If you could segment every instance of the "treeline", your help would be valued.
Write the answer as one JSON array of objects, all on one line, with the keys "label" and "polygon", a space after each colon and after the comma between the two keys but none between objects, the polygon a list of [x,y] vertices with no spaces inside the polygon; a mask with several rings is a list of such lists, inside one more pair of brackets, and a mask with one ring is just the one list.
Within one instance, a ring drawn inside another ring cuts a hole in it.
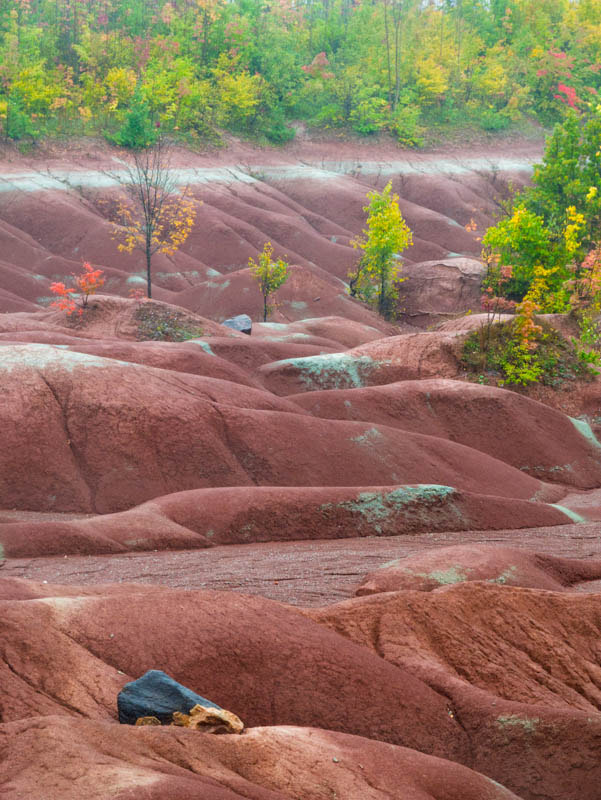
[{"label": "treeline", "polygon": [[25,140],[45,135],[101,133],[126,147],[150,141],[156,124],[191,141],[217,140],[222,129],[279,143],[292,137],[291,119],[318,126],[350,129],[365,136],[386,129],[405,145],[419,145],[424,128],[470,124],[494,132],[533,117],[546,126],[561,120],[570,108],[581,109],[601,101],[601,2],[593,0],[284,0],[0,0],[0,123],[4,137]]}]

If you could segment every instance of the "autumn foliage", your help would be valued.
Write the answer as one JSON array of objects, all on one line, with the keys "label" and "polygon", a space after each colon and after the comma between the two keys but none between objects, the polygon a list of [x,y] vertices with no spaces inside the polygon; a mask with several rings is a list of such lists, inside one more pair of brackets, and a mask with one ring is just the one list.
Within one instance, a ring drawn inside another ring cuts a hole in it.
[{"label": "autumn foliage", "polygon": [[281,143],[295,135],[287,121],[298,120],[328,128],[349,128],[361,136],[387,130],[404,145],[419,145],[424,130],[466,125],[495,132],[533,117],[546,126],[596,101],[601,89],[601,27],[597,0],[321,0],[0,0],[0,135],[21,142],[48,134],[102,134],[120,146],[136,148],[154,142],[154,125],[187,141],[218,140],[223,129]]},{"label": "autumn foliage", "polygon": [[145,255],[147,279],[147,297],[152,296],[152,258],[157,252],[172,257],[186,241],[194,225],[197,205],[201,204],[194,200],[188,187],[179,188],[170,161],[170,146],[160,133],[153,145],[134,153],[131,161],[126,168],[126,177],[121,182],[125,195],[119,202],[113,214],[113,238],[118,242],[118,249],[122,252],[132,253],[137,248]]},{"label": "autumn foliage", "polygon": [[88,306],[89,297],[97,292],[104,284],[103,270],[94,268],[89,262],[84,262],[82,274],[72,276],[75,286],[67,287],[64,282],[55,282],[51,284],[50,290],[56,297],[50,306],[66,312],[68,317],[76,312],[80,317]]},{"label": "autumn foliage", "polygon": [[398,286],[404,279],[400,273],[400,254],[413,243],[412,234],[403,217],[399,207],[399,195],[393,194],[390,181],[381,192],[374,191],[367,194],[369,204],[363,208],[367,215],[367,228],[363,230],[362,235],[351,242],[352,246],[361,253],[356,271],[349,275],[351,295],[373,305],[382,316],[392,318],[397,314]]},{"label": "autumn foliage", "polygon": [[268,315],[272,312],[274,307],[270,300],[272,296],[285,282],[289,276],[288,269],[288,263],[281,259],[274,260],[273,255],[273,247],[271,242],[266,242],[261,253],[259,254],[257,263],[253,258],[249,258],[249,266],[252,276],[258,283],[263,299],[263,322],[267,320]]}]

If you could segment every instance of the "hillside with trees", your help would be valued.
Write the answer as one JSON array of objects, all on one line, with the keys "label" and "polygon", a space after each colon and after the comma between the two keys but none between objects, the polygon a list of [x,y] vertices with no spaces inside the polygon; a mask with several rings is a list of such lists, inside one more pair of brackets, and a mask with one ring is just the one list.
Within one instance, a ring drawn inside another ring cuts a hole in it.
[{"label": "hillside with trees", "polygon": [[563,119],[567,111],[594,103],[601,89],[601,4],[590,0],[273,0],[0,0],[0,123],[3,137],[28,143],[44,135],[101,135],[124,147],[150,144],[158,126],[191,144],[221,141],[223,130],[278,144],[295,136],[291,121],[368,136],[386,130],[403,146],[420,145],[428,131],[464,126],[495,132],[533,122],[548,127]]}]

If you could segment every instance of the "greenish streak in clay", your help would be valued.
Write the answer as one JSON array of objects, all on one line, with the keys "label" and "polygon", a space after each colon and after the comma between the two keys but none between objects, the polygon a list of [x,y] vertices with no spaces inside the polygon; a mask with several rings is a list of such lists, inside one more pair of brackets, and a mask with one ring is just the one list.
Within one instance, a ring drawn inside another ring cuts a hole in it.
[{"label": "greenish streak in clay", "polygon": [[290,301],[289,306],[295,310],[297,310],[301,311],[307,308],[307,303],[303,301]]},{"label": "greenish streak in clay", "polygon": [[278,336],[271,336],[267,337],[269,341],[276,342],[296,341],[301,340],[311,339],[312,338],[310,334],[302,333],[298,332],[294,332]]},{"label": "greenish streak in clay", "polygon": [[530,466],[521,466],[519,470],[530,473],[555,473],[568,472],[572,473],[574,470],[572,464],[568,464],[562,465],[557,465],[549,467],[548,468],[542,465]]},{"label": "greenish streak in clay", "polygon": [[0,362],[0,370],[11,372],[16,369],[27,368],[36,370],[57,369],[71,372],[76,368],[110,368],[118,365],[136,368],[131,363],[114,359],[110,359],[61,349],[56,346],[43,344],[27,344],[3,347]]},{"label": "greenish streak in clay", "polygon": [[381,533],[383,523],[403,512],[416,510],[438,504],[441,500],[448,499],[455,494],[455,489],[447,486],[423,484],[424,485],[398,487],[388,492],[360,492],[355,500],[342,501],[336,504],[325,504],[320,507],[321,511],[343,510],[361,516],[368,524],[372,525],[377,533]]},{"label": "greenish streak in clay", "polygon": [[540,722],[540,718],[533,718],[523,717],[513,714],[508,715],[502,715],[497,718],[496,722],[500,727],[521,728],[525,733],[532,734],[536,731],[536,727]]},{"label": "greenish streak in clay", "polygon": [[435,570],[427,574],[420,575],[420,577],[428,578],[435,581],[441,585],[452,585],[461,583],[467,580],[467,574],[458,566],[448,567],[448,570]]},{"label": "greenish streak in clay", "polygon": [[124,541],[124,543],[127,547],[131,549],[138,548],[142,548],[147,549],[151,547],[153,543],[153,540],[145,538],[140,538],[138,539],[129,539]]},{"label": "greenish streak in clay", "polygon": [[130,275],[126,280],[126,284],[138,284],[142,285],[142,284],[146,285],[146,278],[141,275]]},{"label": "greenish streak in clay", "polygon": [[220,283],[213,281],[207,281],[204,285],[209,288],[214,289],[221,291],[229,287],[230,283],[229,279]]},{"label": "greenish streak in clay", "polygon": [[362,434],[355,437],[351,437],[351,441],[352,441],[363,447],[374,445],[384,439],[383,435],[377,428],[373,427],[367,430]]},{"label": "greenish streak in clay", "polygon": [[510,566],[503,572],[495,578],[488,579],[488,582],[497,584],[502,585],[515,581],[517,576],[517,568],[514,566]]},{"label": "greenish streak in clay", "polygon": [[565,514],[570,519],[574,522],[579,523],[583,523],[588,521],[582,516],[568,508],[558,504],[548,504]]},{"label": "greenish streak in clay", "polygon": [[288,365],[298,370],[300,379],[307,389],[322,388],[326,389],[359,388],[364,387],[373,370],[388,362],[376,362],[368,356],[363,356],[356,358],[344,353],[330,353],[322,355],[287,359],[276,362],[276,365]]},{"label": "greenish streak in clay", "polygon": [[216,354],[212,350],[208,342],[198,339],[192,339],[191,342],[197,344],[201,347],[204,352],[212,356],[216,357]]},{"label": "greenish streak in clay", "polygon": [[1,542],[0,544],[0,560],[4,559],[4,548]]},{"label": "greenish streak in clay", "polygon": [[601,449],[601,445],[593,432],[589,423],[584,420],[570,417],[571,422],[579,432],[585,438],[595,447]]}]

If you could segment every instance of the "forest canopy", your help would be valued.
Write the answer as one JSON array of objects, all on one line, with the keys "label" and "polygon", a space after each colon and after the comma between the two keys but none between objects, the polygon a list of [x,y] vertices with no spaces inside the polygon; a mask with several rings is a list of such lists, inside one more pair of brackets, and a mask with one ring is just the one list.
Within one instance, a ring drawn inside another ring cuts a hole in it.
[{"label": "forest canopy", "polygon": [[218,141],[222,130],[279,143],[292,137],[291,120],[368,135],[387,130],[403,145],[419,145],[424,130],[463,124],[497,132],[530,119],[548,127],[563,119],[567,113],[601,101],[601,2],[593,0],[272,0],[0,0],[0,126],[4,137],[29,141],[44,135],[102,135],[123,146],[148,144],[157,125],[189,142]]}]

